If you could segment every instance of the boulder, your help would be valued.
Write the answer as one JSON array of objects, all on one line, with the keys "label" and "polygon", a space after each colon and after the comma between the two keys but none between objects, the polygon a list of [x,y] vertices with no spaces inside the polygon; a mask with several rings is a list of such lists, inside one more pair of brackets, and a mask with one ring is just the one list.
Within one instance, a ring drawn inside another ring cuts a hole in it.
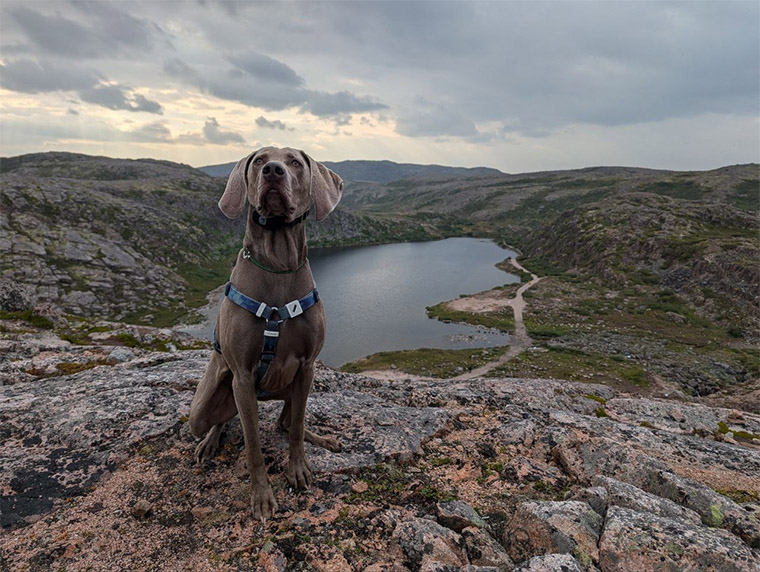
[{"label": "boulder", "polygon": [[514,572],[583,572],[583,568],[577,560],[568,554],[546,554],[548,555],[537,556],[532,558],[514,570]]},{"label": "boulder", "polygon": [[600,568],[605,572],[640,572],[644,570],[657,570],[663,572],[684,572],[710,570],[725,572],[757,572],[760,566],[760,560],[739,538],[724,530],[712,529],[685,521],[634,511],[626,508],[611,506],[608,510],[604,528],[599,542]]},{"label": "boulder", "polygon": [[588,568],[599,559],[597,544],[602,527],[602,517],[591,509],[588,504],[577,501],[545,501],[543,502],[526,502],[518,504],[514,514],[505,529],[504,543],[511,558],[516,561],[524,561],[536,555],[555,553],[564,553],[572,555]]},{"label": "boulder", "polygon": [[462,536],[430,520],[419,518],[415,518],[398,524],[392,534],[392,542],[403,557],[404,563],[416,570],[422,570],[424,566],[431,570],[441,570],[440,566],[447,566],[460,567],[468,564]]},{"label": "boulder", "polygon": [[487,524],[470,505],[461,501],[450,501],[437,504],[436,509],[437,519],[440,524],[457,532],[461,533],[464,528],[469,527],[475,527],[482,528]]}]

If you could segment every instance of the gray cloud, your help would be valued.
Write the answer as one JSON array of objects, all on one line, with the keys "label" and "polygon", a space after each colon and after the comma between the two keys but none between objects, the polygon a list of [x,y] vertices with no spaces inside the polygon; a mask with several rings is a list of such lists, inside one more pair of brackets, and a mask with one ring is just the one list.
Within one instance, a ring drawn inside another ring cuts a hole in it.
[{"label": "gray cloud", "polygon": [[[61,56],[67,56],[93,58],[122,53],[127,50],[135,50],[143,52],[155,44],[156,37],[163,34],[158,26],[129,15],[104,2],[73,2],[68,6],[71,17],[65,17],[56,12],[49,14],[20,5],[12,6],[7,12],[26,38],[36,49]],[[78,13],[73,12],[70,7],[74,8]]]},{"label": "gray cloud", "polygon": [[185,62],[178,58],[173,58],[164,62],[163,71],[168,75],[192,84],[198,85],[202,85],[203,82],[199,73]]},{"label": "gray cloud", "polygon": [[400,114],[398,118],[396,130],[401,134],[413,137],[421,136],[428,137],[461,137],[468,138],[477,136],[478,132],[472,120],[462,115],[457,109],[450,106],[430,104],[420,101],[416,107]]},{"label": "gray cloud", "polygon": [[[540,153],[558,157],[592,157],[566,150],[566,133],[576,133],[580,143],[606,153],[624,131],[642,138],[647,129],[661,137],[663,125],[711,125],[703,137],[711,140],[716,130],[724,140],[711,142],[720,157],[723,148],[740,149],[728,134],[747,125],[735,140],[754,141],[742,157],[757,153],[756,122],[758,113],[760,53],[760,5],[754,1],[654,2],[329,2],[295,4],[279,10],[266,3],[203,0],[180,4],[168,2],[37,2],[4,0],[0,6],[3,17],[0,77],[4,88],[30,94],[61,91],[66,109],[70,95],[80,92],[102,104],[156,109],[159,104],[138,96],[163,90],[184,91],[202,106],[203,94],[257,108],[253,117],[289,110],[329,120],[339,127],[353,121],[356,113],[372,113],[382,144],[364,149],[396,149],[384,133],[389,121],[406,137],[424,139],[417,144],[421,150],[432,139],[448,150],[460,139],[470,152],[495,153],[494,146],[527,154],[538,147],[515,148],[523,136],[552,138]],[[662,149],[662,163],[677,155],[691,166],[689,149],[699,146],[693,141]],[[344,144],[328,135],[318,143],[324,150],[340,150]],[[209,142],[200,129],[174,140]],[[298,132],[306,144],[320,126],[315,124]],[[94,88],[115,82],[123,97]],[[208,125],[210,135],[224,141],[224,129]],[[182,120],[173,118],[164,126],[179,133]],[[658,148],[658,141],[648,141],[635,149]],[[209,99],[206,114],[221,117]],[[366,122],[359,135],[366,137],[373,125]],[[599,133],[612,138],[602,146]]]},{"label": "gray cloud", "polygon": [[207,119],[204,125],[203,134],[207,141],[214,144],[245,143],[245,139],[238,133],[231,131],[222,130],[219,125],[216,119],[212,117]]},{"label": "gray cloud", "polygon": [[371,97],[366,96],[362,97],[358,96],[346,91],[342,91],[335,93],[331,93],[311,91],[306,93],[307,99],[302,108],[317,116],[323,117],[336,116],[344,114],[366,112],[387,109],[387,105],[381,103]]},{"label": "gray cloud", "polygon": [[144,112],[162,114],[162,106],[158,103],[148,99],[142,95],[134,92],[128,88],[118,85],[106,85],[102,84],[79,90],[79,97],[84,101],[96,104],[114,110],[125,110],[135,112]]},{"label": "gray cloud", "polygon": [[258,81],[265,82],[273,82],[284,85],[293,86],[301,86],[305,81],[291,68],[285,64],[265,55],[251,51],[241,54],[238,54],[228,57],[228,61],[234,65],[233,69],[229,71],[232,76],[246,75]]},{"label": "gray cloud", "polygon": [[90,88],[98,83],[102,77],[96,70],[62,63],[55,63],[48,61],[38,62],[27,59],[20,59],[0,66],[0,78],[3,88],[24,93],[39,93],[57,91],[72,91]]},{"label": "gray cloud", "polygon": [[168,75],[220,98],[271,111],[279,111],[294,107],[319,117],[341,119],[350,114],[387,109],[386,105],[369,96],[358,96],[347,91],[333,93],[311,90],[303,87],[304,81],[294,70],[282,62],[256,52],[249,52],[226,58],[233,65],[223,73],[215,68],[204,73],[175,57],[165,62],[163,68]]},{"label": "gray cloud", "polygon": [[273,129],[284,130],[288,128],[285,123],[279,120],[275,120],[271,121],[262,116],[256,118],[255,122],[258,127],[266,129]]}]

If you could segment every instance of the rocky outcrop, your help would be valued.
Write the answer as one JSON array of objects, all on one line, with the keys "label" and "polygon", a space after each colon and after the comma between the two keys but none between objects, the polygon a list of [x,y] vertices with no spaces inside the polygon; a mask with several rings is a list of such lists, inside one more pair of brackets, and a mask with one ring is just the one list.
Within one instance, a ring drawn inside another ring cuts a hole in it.
[{"label": "rocky outcrop", "polygon": [[[267,524],[252,521],[240,426],[236,420],[226,429],[218,455],[201,470],[191,463],[193,444],[185,420],[194,385],[202,374],[208,351],[136,352],[133,357],[77,373],[0,387],[0,484],[4,533],[2,565],[11,570],[26,562],[34,569],[162,566],[168,569],[242,569],[543,571],[723,570],[756,571],[760,565],[758,527],[760,454],[754,441],[717,441],[696,430],[717,423],[756,432],[760,419],[754,414],[666,400],[631,398],[604,386],[537,379],[403,380],[383,382],[320,367],[309,403],[307,424],[317,432],[335,435],[344,445],[340,454],[306,446],[315,478],[310,492],[291,491],[283,477],[288,439],[275,429],[280,405],[268,402],[261,405],[262,446],[281,513]],[[609,417],[597,417],[600,400],[605,400]]]}]

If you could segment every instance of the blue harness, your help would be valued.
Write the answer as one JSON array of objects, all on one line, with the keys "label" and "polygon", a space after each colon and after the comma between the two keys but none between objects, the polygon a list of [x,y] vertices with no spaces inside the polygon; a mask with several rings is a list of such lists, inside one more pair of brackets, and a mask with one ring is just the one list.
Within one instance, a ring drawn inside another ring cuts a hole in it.
[{"label": "blue harness", "polygon": [[[319,295],[316,287],[305,297],[289,302],[282,308],[271,306],[248,297],[235,288],[229,281],[225,287],[225,296],[234,303],[266,321],[261,355],[257,370],[257,378],[255,382],[255,390],[258,398],[265,398],[271,394],[260,389],[260,383],[266,374],[275,355],[279,333],[280,324],[286,320],[300,315],[319,301]],[[215,351],[222,353],[215,326],[213,337],[213,346]]]}]

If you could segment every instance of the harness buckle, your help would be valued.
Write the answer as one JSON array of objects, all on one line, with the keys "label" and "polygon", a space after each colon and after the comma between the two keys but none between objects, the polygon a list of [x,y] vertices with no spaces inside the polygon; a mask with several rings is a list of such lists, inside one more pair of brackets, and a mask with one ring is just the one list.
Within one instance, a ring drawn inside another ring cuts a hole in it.
[{"label": "harness buckle", "polygon": [[295,300],[290,302],[285,305],[286,308],[289,313],[290,318],[295,317],[303,313],[303,309],[301,305],[299,300]]}]

